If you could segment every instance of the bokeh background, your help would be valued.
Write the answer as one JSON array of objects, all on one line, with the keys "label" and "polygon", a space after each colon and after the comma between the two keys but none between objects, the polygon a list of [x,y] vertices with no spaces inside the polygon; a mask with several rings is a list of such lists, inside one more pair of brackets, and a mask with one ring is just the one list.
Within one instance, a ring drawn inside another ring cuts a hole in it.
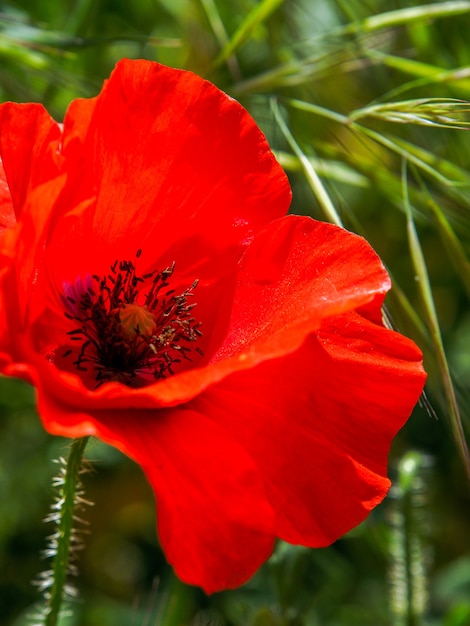
[{"label": "bokeh background", "polygon": [[[72,98],[95,96],[117,60],[123,57],[146,58],[197,72],[239,100],[257,120],[289,175],[294,193],[292,211],[339,223],[367,237],[389,268],[395,284],[386,306],[392,323],[422,346],[429,375],[427,395],[393,445],[389,468],[395,484],[389,497],[362,525],[328,549],[312,550],[279,544],[271,560],[242,589],[208,596],[177,581],[166,564],[155,535],[155,508],[152,494],[139,468],[114,450],[96,441],[87,447],[92,469],[83,479],[87,498],[95,503],[82,514],[91,523],[80,558],[79,597],[60,626],[180,626],[184,625],[283,626],[470,626],[470,487],[465,460],[465,438],[469,417],[470,339],[470,216],[470,137],[468,133],[470,82],[470,2],[465,0],[424,3],[401,0],[19,0],[0,3],[0,100],[41,101],[59,121]],[[0,379],[0,625],[26,626],[42,596],[32,583],[49,564],[40,556],[53,527],[45,522],[53,496],[51,481],[58,468],[53,460],[67,455],[68,441],[45,434],[36,415],[34,391],[19,381]]]}]

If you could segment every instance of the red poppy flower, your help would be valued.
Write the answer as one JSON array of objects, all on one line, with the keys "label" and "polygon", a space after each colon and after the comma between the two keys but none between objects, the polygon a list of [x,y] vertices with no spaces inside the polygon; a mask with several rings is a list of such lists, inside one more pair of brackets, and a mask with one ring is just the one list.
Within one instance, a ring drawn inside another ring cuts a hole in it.
[{"label": "red poppy flower", "polygon": [[299,216],[286,216],[290,201],[290,185],[253,120],[238,103],[195,75],[149,62],[121,61],[97,98],[73,101],[61,126],[39,104],[3,104],[0,111],[0,152],[4,170],[0,171],[1,266],[0,362],[3,374],[20,377],[36,385],[40,417],[49,433],[70,437],[93,435],[119,448],[141,465],[157,496],[159,537],[167,558],[181,578],[210,592],[240,585],[270,556],[276,538],[308,546],[326,546],[363,520],[388,492],[387,457],[391,441],[412,410],[424,383],[420,352],[412,342],[382,326],[380,308],[390,281],[379,259],[363,239],[336,227]]}]

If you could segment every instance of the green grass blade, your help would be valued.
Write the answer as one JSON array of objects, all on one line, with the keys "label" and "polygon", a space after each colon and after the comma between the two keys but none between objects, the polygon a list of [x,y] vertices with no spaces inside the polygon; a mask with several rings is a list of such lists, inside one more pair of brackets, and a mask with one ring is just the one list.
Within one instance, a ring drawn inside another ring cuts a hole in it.
[{"label": "green grass blade", "polygon": [[281,131],[289,144],[301,163],[302,169],[310,187],[312,190],[327,220],[339,226],[343,226],[342,221],[321,180],[314,168],[311,162],[303,152],[290,131],[282,116],[276,101],[272,98],[271,106],[275,119]]},{"label": "green grass blade", "polygon": [[432,19],[441,18],[464,14],[470,12],[470,2],[466,0],[456,0],[458,1],[440,2],[390,11],[368,17],[359,22],[355,22],[345,27],[344,31],[348,33],[377,31],[377,30],[410,24],[414,22]]},{"label": "green grass blade", "polygon": [[449,221],[442,210],[427,191],[425,190],[427,198],[427,204],[433,215],[437,229],[451,261],[456,271],[460,278],[468,296],[470,299],[470,263],[463,247],[460,241],[456,235]]},{"label": "green grass blade", "polygon": [[314,114],[339,123],[346,126],[360,134],[364,135],[409,161],[447,187],[459,184],[470,185],[470,175],[466,171],[443,159],[436,160],[436,156],[423,149],[416,146],[397,137],[383,135],[361,124],[354,122],[348,117],[314,104],[291,98],[284,100],[286,104],[294,108]]},{"label": "green grass blade", "polygon": [[279,6],[283,4],[284,0],[262,0],[248,15],[236,31],[231,39],[224,47],[213,63],[213,67],[218,67],[239,49],[250,37],[254,30],[268,18]]},{"label": "green grass blade", "polygon": [[284,100],[285,104],[291,106],[299,110],[308,112],[345,125],[349,123],[349,118],[346,116],[335,112],[315,104],[307,102],[293,98],[289,98]]},{"label": "green grass blade", "polygon": [[[199,0],[204,10],[212,30],[221,49],[223,49],[229,45],[229,38],[222,20],[214,0]],[[230,54],[226,59],[227,65],[231,73],[232,77],[235,81],[239,81],[241,77],[240,69],[236,58],[234,54]]]},{"label": "green grass blade", "polygon": [[342,45],[301,59],[279,64],[273,68],[248,78],[235,85],[233,91],[239,95],[250,93],[257,93],[295,87],[302,85],[311,85],[313,80],[330,77],[332,71],[338,72],[341,67],[346,65],[353,57],[351,46]]},{"label": "green grass blade", "polygon": [[458,83],[459,96],[463,93],[470,93],[470,67],[466,66],[443,71],[441,67],[420,61],[399,56],[384,53],[380,51],[373,50],[369,50],[365,53],[375,64],[379,63],[384,66],[401,72],[404,74],[415,77],[416,79],[402,84],[381,96],[378,101],[390,100],[407,91],[428,85],[435,84],[447,83],[454,87],[453,83]]},{"label": "green grass blade", "polygon": [[79,33],[90,21],[90,18],[94,3],[93,0],[76,0],[72,6],[73,6],[72,10],[64,27],[64,32],[74,35]]},{"label": "green grass blade", "polygon": [[[451,163],[436,159],[435,155],[431,154],[425,150],[398,138],[392,138],[379,133],[362,125],[354,123],[350,126],[359,132],[364,134],[412,163],[421,170],[425,172],[445,186],[457,185],[461,183],[466,185],[470,185],[470,177],[467,173]],[[460,179],[450,179],[443,173],[444,165],[448,164],[448,169]],[[439,170],[433,165],[439,163]]]},{"label": "green grass blade", "polygon": [[429,329],[435,352],[436,363],[441,377],[446,404],[450,420],[453,436],[458,450],[470,479],[470,457],[454,388],[443,344],[426,264],[414,222],[411,208],[408,197],[406,170],[406,163],[404,159],[403,176],[403,184],[404,202],[407,219],[407,233],[410,252],[415,273],[417,286],[424,308],[424,312]]},{"label": "green grass blade", "polygon": [[[369,186],[368,178],[341,161],[319,159],[311,157],[306,157],[318,175],[341,183],[355,187],[365,188]],[[303,171],[303,166],[301,161],[297,156],[281,151],[276,151],[275,154],[277,159],[283,168],[288,171]]]},{"label": "green grass blade", "polygon": [[354,121],[369,117],[378,119],[383,121],[404,124],[412,124],[462,130],[468,130],[470,122],[463,116],[470,112],[470,103],[466,101],[452,98],[422,98],[367,105],[350,113],[349,118]]}]

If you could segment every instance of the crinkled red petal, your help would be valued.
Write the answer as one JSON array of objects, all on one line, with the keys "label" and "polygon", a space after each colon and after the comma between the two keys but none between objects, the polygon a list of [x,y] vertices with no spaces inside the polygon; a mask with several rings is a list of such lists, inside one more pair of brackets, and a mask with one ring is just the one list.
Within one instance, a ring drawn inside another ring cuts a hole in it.
[{"label": "crinkled red petal", "polygon": [[361,522],[388,492],[387,463],[391,442],[410,414],[419,396],[425,381],[420,352],[413,343],[399,335],[374,324],[353,312],[325,321],[316,336],[311,336],[299,350],[282,358],[266,362],[249,371],[237,372],[198,397],[191,405],[218,423],[245,448],[255,461],[265,480],[267,492],[277,516],[277,536],[290,542],[311,546],[327,545]]},{"label": "crinkled red petal", "polygon": [[245,253],[241,261],[228,327],[224,332],[223,341],[210,360],[214,363],[234,356],[239,360],[252,362],[281,355],[298,347],[309,332],[318,328],[324,319],[360,307],[374,300],[376,308],[380,310],[381,301],[390,286],[390,280],[379,258],[364,239],[345,230],[307,217],[289,216],[269,224],[254,240]]},{"label": "crinkled red petal", "polygon": [[[78,413],[69,415],[79,426],[88,423],[95,435],[126,453],[141,465],[155,493],[157,500],[159,537],[165,554],[180,578],[187,583],[200,586],[208,593],[239,586],[248,580],[272,552],[275,537],[274,533],[275,515],[265,493],[263,480],[255,464],[245,450],[216,423],[192,410],[183,408],[169,411],[104,411],[92,416]],[[70,408],[58,405],[50,397],[40,394],[39,409],[41,415],[50,424],[61,421],[63,411]]]},{"label": "crinkled red petal", "polygon": [[[30,202],[29,194],[42,185],[53,179],[58,175],[59,157],[58,147],[61,133],[59,125],[52,119],[41,104],[18,104],[8,102],[0,106],[0,154],[14,209],[17,217],[23,212],[26,204]],[[40,212],[44,213],[44,208],[39,208]],[[52,207],[46,207],[50,211]]]},{"label": "crinkled red petal", "polygon": [[175,260],[183,281],[212,279],[236,261],[257,230],[269,221],[285,214],[290,204],[290,190],[286,176],[274,158],[264,137],[249,114],[237,103],[208,82],[189,72],[178,71],[152,62],[122,60],[117,66],[98,97],[90,101],[76,100],[70,107],[64,121],[63,146],[64,169],[69,175],[66,187],[54,210],[57,218],[49,234],[47,253],[49,271],[58,285],[64,280],[72,280],[85,272],[101,274],[116,258],[133,259],[137,250],[142,249],[141,265],[144,269],[165,268]]},{"label": "crinkled red petal", "polygon": [[[58,173],[59,163],[58,149],[61,131],[59,126],[41,105],[5,103],[0,106],[0,156],[4,169],[2,180],[8,223],[9,228],[3,232],[1,253],[4,273],[2,277],[5,307],[3,325],[8,321],[8,332],[13,335],[17,330],[25,332],[35,314],[35,308],[31,298],[33,293],[41,311],[45,308],[46,296],[38,278],[43,270],[43,255],[49,221],[56,198],[61,191],[64,180]],[[11,204],[9,209],[5,186],[7,186]],[[29,316],[26,320],[26,310]],[[15,216],[13,220],[12,208]],[[19,223],[15,226],[17,218]]]}]

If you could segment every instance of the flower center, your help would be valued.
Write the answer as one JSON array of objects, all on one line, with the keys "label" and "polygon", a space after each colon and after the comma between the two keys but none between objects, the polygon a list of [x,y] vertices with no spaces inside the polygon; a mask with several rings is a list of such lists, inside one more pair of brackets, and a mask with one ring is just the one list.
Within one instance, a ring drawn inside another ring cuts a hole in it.
[{"label": "flower center", "polygon": [[[62,299],[66,309],[65,316],[80,325],[67,333],[75,348],[71,347],[64,352],[63,357],[74,356],[73,365],[80,371],[93,371],[98,386],[112,380],[119,381],[130,386],[135,386],[174,374],[174,366],[184,359],[191,361],[189,343],[197,341],[201,337],[200,324],[191,314],[196,303],[188,303],[197,285],[196,281],[179,295],[175,295],[175,289],[168,289],[175,264],[162,271],[154,271],[139,277],[133,261],[115,261],[107,275],[103,276],[94,275],[78,280],[73,284],[65,284]],[[196,347],[195,351],[202,355],[200,348]],[[140,249],[135,256],[139,258],[141,254]]]}]

